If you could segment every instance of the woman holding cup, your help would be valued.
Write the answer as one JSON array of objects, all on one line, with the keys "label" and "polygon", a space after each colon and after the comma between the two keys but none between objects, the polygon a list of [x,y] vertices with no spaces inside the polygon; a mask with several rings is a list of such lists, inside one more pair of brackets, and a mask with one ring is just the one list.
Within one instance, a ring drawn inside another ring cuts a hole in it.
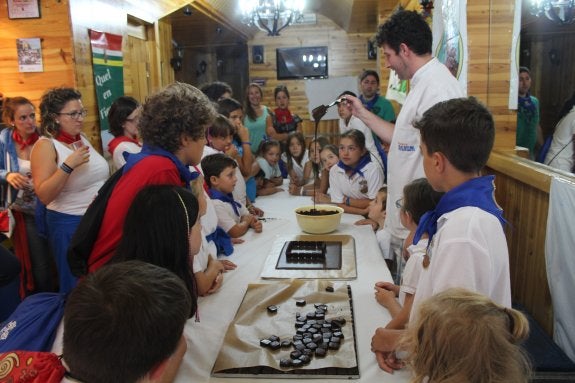
[{"label": "woman holding cup", "polygon": [[36,115],[35,108],[31,101],[24,97],[10,97],[5,100],[3,110],[3,120],[8,128],[0,131],[0,180],[2,184],[5,207],[9,206],[13,213],[16,224],[11,238],[14,247],[14,251],[22,266],[20,278],[23,295],[39,292],[53,291],[51,276],[51,255],[47,241],[38,235],[35,220],[36,197],[31,177],[30,155],[33,147],[39,137],[36,124]]},{"label": "woman holding cup", "polygon": [[38,141],[31,152],[31,165],[35,189],[38,197],[46,206],[46,215],[47,233],[54,255],[58,269],[61,292],[68,292],[76,285],[76,279],[71,273],[66,256],[69,242],[85,211],[109,175],[109,168],[106,160],[95,150],[87,139],[81,134],[84,120],[87,114],[82,104],[81,95],[77,90],[70,88],[57,88],[47,91],[42,97],[40,106],[41,118],[41,132],[43,136]]}]

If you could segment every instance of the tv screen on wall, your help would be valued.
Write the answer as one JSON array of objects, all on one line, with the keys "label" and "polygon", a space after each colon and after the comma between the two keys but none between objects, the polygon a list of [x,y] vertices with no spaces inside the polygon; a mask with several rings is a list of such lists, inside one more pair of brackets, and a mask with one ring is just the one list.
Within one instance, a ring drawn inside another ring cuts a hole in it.
[{"label": "tv screen on wall", "polygon": [[328,50],[326,46],[318,47],[281,48],[276,49],[277,76],[277,80],[292,79],[328,78]]}]

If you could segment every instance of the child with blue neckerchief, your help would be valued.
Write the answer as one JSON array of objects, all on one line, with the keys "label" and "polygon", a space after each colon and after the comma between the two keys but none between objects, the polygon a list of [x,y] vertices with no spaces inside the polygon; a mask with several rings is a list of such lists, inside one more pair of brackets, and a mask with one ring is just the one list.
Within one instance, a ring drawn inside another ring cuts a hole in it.
[{"label": "child with blue neckerchief", "polygon": [[346,213],[365,215],[367,212],[371,201],[376,198],[378,192],[384,183],[384,177],[383,170],[377,162],[373,161],[365,145],[365,135],[359,130],[353,129],[344,133],[340,136],[339,151],[339,162],[331,168],[329,175],[330,195],[318,194],[315,198],[316,202],[335,204],[343,208]]},{"label": "child with blue neckerchief", "polygon": [[235,160],[228,156],[222,153],[216,153],[203,158],[201,164],[205,180],[209,188],[208,193],[215,208],[218,219],[218,226],[228,233],[229,237],[236,238],[243,236],[251,227],[258,233],[262,231],[262,224],[255,216],[251,214],[243,203],[234,199],[232,193],[237,182],[236,167],[238,166]]},{"label": "child with blue neckerchief", "polygon": [[[426,111],[421,120],[415,123],[415,127],[420,130],[421,138],[420,148],[423,158],[423,167],[427,178],[434,190],[445,193],[434,210],[426,213],[421,219],[412,242],[416,245],[425,233],[430,237],[422,263],[423,269],[420,276],[409,323],[415,323],[420,302],[452,287],[458,287],[484,294],[503,307],[511,307],[510,279],[508,249],[503,227],[505,223],[501,209],[494,199],[494,175],[481,176],[481,172],[489,157],[494,141],[495,132],[493,119],[489,111],[474,98],[460,98],[438,103]],[[381,368],[390,372],[401,365],[394,350],[403,331],[379,328],[372,339],[372,349]]]}]

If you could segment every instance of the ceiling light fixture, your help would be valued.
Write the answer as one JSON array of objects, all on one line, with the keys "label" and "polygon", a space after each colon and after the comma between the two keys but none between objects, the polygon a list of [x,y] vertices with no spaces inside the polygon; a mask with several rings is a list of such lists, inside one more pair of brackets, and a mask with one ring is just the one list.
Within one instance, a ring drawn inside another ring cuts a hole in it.
[{"label": "ceiling light fixture", "polygon": [[531,0],[531,5],[530,9],[532,14],[539,17],[544,13],[547,17],[547,18],[561,25],[567,25],[573,23],[575,14],[575,0]]},{"label": "ceiling light fixture", "polygon": [[303,16],[304,0],[244,0],[242,3],[242,21],[249,26],[255,26],[270,36],[279,36],[281,31],[292,23],[300,20]]}]

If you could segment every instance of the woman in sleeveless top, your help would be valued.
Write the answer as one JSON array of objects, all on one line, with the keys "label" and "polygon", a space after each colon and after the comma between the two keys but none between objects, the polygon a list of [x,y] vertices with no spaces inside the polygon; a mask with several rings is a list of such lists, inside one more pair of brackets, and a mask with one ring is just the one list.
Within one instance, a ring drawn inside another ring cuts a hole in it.
[{"label": "woman in sleeveless top", "polygon": [[25,97],[13,97],[5,101],[3,111],[3,121],[9,126],[0,133],[0,179],[5,183],[3,193],[5,207],[10,205],[15,218],[16,224],[12,237],[14,251],[22,266],[20,277],[22,296],[30,293],[52,291],[54,287],[51,280],[51,268],[52,258],[47,241],[38,235],[35,220],[36,196],[32,182],[30,162],[30,153],[39,136],[36,125],[35,106]]},{"label": "woman in sleeveless top", "polygon": [[250,135],[251,149],[253,154],[257,154],[260,144],[271,132],[275,132],[273,126],[271,116],[267,107],[261,104],[263,96],[263,92],[261,87],[254,83],[247,86],[244,104],[244,108],[246,115],[244,119],[244,125],[249,131]]},{"label": "woman in sleeveless top", "polygon": [[71,274],[66,255],[69,242],[87,208],[109,175],[109,168],[107,162],[92,146],[82,134],[83,123],[87,113],[82,104],[81,95],[77,90],[69,88],[56,88],[48,91],[42,96],[40,107],[41,115],[41,130],[43,137],[39,139],[31,154],[31,165],[35,189],[39,199],[47,206],[46,221],[49,239],[56,261],[58,269],[61,292],[68,292],[76,285],[76,278]]}]

